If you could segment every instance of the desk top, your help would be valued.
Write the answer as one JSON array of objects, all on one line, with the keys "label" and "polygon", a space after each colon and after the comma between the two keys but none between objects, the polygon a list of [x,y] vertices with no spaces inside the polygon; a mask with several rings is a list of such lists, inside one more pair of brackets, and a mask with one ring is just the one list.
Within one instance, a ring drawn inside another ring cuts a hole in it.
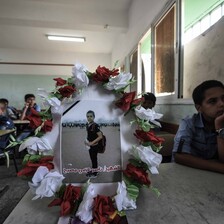
[{"label": "desk top", "polygon": [[5,135],[8,134],[15,132],[15,129],[10,129],[8,130],[0,130],[0,137]]},{"label": "desk top", "polygon": [[[164,164],[161,164],[159,169],[160,173],[159,175],[154,175],[151,177],[153,186],[158,188],[162,194],[159,198],[149,190],[145,188],[141,190],[139,198],[137,200],[137,210],[126,211],[129,224],[146,224],[150,223],[155,224],[165,224],[169,223],[176,224],[218,224],[223,223],[224,217],[224,175],[212,172],[199,170],[172,163],[168,163]],[[53,223],[57,224],[60,207],[47,208],[48,203],[52,201],[52,199],[47,198],[31,201],[33,196],[29,190],[12,212],[3,224],[21,223],[34,224]]]},{"label": "desk top", "polygon": [[13,123],[16,124],[29,124],[31,122],[28,120],[13,120]]}]

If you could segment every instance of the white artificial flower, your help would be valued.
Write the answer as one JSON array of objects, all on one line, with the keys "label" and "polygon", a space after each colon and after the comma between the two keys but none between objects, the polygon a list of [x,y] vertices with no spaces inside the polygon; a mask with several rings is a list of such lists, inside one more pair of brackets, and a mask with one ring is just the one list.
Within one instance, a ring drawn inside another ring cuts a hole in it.
[{"label": "white artificial flower", "polygon": [[154,110],[150,109],[145,109],[144,107],[140,106],[141,107],[136,107],[135,109],[135,113],[138,118],[149,121],[161,127],[160,123],[157,121],[154,120],[159,119],[164,116],[162,115],[164,114],[156,113]]},{"label": "white artificial flower", "polygon": [[59,110],[61,105],[61,101],[56,97],[51,97],[49,92],[48,92],[45,90],[41,88],[38,88],[38,93],[37,95],[41,97],[44,101],[44,105],[49,106],[51,106],[54,111],[55,111]]},{"label": "white artificial flower", "polygon": [[112,77],[109,78],[109,82],[105,85],[105,88],[109,90],[116,90],[121,89],[127,86],[132,77],[132,74],[130,73],[120,73],[119,75]]},{"label": "white artificial flower", "polygon": [[93,218],[92,214],[92,210],[94,201],[94,197],[96,197],[97,196],[94,190],[94,188],[93,184],[90,184],[87,189],[83,197],[83,199],[79,206],[78,210],[76,214],[77,218],[78,216],[80,220],[85,223],[89,223]]},{"label": "white artificial flower", "polygon": [[157,153],[152,150],[151,146],[147,146],[147,147],[141,145],[137,147],[135,146],[133,146],[128,152],[132,155],[137,159],[139,159],[143,162],[147,164],[149,169],[152,174],[157,174],[159,173],[157,169],[159,166],[162,160],[162,155],[161,155]]},{"label": "white artificial flower", "polygon": [[35,200],[39,198],[48,197],[52,197],[60,188],[61,187],[64,176],[59,173],[56,171],[52,171],[50,172],[46,167],[42,166],[40,166],[35,173],[32,179],[32,183],[30,182],[29,181],[29,186],[32,192],[36,195],[32,200]]},{"label": "white artificial flower", "polygon": [[124,209],[124,210],[135,209],[137,208],[136,203],[133,199],[130,198],[128,194],[126,189],[126,185],[124,181],[118,183],[117,195],[114,197],[117,209],[119,210],[117,211],[120,211]]},{"label": "white artificial flower", "polygon": [[52,153],[52,148],[47,139],[43,138],[33,137],[31,137],[26,140],[26,141],[21,144],[19,148],[19,152],[27,148],[28,153],[32,155],[33,154],[38,154],[36,153],[40,152],[44,155],[47,155]]},{"label": "white artificial flower", "polygon": [[78,64],[75,64],[72,68],[72,72],[74,79],[74,83],[76,87],[78,90],[82,90],[83,88],[87,87],[89,83],[89,79],[87,75],[86,74],[87,69],[84,65],[80,64],[76,63]]}]

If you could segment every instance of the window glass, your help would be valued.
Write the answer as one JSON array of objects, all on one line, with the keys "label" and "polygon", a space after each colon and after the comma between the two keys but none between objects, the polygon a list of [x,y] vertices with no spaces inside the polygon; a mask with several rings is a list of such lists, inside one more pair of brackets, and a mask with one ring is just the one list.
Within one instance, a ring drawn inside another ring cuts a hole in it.
[{"label": "window glass", "polygon": [[176,31],[176,27],[175,4],[174,4],[163,17],[159,20],[155,26],[155,53],[154,60],[155,58],[154,76],[155,74],[154,82],[155,80],[154,87],[154,91],[157,96],[162,96],[167,95],[174,94],[175,90],[174,79],[175,81],[175,49],[176,39],[175,35]]},{"label": "window glass", "polygon": [[140,42],[140,48],[141,62],[142,80],[142,92],[151,92],[151,31],[149,30],[145,35]]}]

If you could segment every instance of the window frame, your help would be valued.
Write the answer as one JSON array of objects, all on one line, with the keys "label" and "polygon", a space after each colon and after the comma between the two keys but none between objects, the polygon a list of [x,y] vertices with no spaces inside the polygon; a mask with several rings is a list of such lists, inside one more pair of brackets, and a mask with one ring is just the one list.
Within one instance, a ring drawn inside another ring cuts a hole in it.
[{"label": "window frame", "polygon": [[183,63],[182,59],[183,53],[183,48],[181,38],[182,29],[181,22],[181,0],[170,0],[166,5],[155,20],[153,21],[151,29],[152,35],[152,68],[151,75],[152,73],[152,86],[151,88],[154,93],[155,85],[155,27],[171,8],[174,4],[176,4],[176,8],[175,13],[176,19],[175,33],[176,37],[175,50],[174,61],[175,59],[174,70],[174,94],[163,96],[158,96],[157,94],[157,104],[190,104],[193,102],[191,99],[183,99],[181,96],[183,82],[182,84],[181,82],[183,74]]}]

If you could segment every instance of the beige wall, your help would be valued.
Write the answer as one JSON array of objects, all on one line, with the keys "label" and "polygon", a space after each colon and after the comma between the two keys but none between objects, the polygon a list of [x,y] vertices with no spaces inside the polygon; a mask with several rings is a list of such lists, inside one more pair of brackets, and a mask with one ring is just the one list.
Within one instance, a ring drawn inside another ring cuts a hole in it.
[{"label": "beige wall", "polygon": [[203,81],[211,79],[215,79],[224,82],[224,65],[223,60],[224,38],[224,17],[217,22],[217,23],[204,33],[196,38],[185,45],[184,54],[184,98],[191,98],[191,95],[194,88]]}]

